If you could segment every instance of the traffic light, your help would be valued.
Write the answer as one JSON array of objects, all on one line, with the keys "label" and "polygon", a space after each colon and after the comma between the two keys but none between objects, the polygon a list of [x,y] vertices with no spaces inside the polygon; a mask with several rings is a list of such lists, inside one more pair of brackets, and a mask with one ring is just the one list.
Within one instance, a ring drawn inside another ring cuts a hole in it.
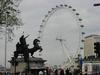
[{"label": "traffic light", "polygon": [[96,42],[95,41],[94,46],[95,51],[93,52],[95,52],[97,57],[100,57],[100,42]]}]

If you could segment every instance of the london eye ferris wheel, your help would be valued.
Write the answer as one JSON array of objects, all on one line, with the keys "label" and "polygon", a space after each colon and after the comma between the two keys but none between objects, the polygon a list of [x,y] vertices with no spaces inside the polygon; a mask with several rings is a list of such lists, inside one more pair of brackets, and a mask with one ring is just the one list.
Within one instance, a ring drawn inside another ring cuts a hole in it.
[{"label": "london eye ferris wheel", "polygon": [[84,26],[82,21],[84,20],[80,17],[80,15],[72,6],[64,4],[60,4],[62,5],[59,5],[54,8],[53,8],[49,11],[48,12],[43,19],[40,25],[40,28],[38,32],[39,33],[38,38],[39,39],[41,40],[41,43],[43,47],[44,51],[42,55],[48,60],[48,62],[55,64],[59,63],[60,64],[64,62],[65,61],[69,61],[69,63],[72,63],[73,58],[75,58],[79,55],[82,55],[83,49],[84,51],[84,46],[83,44],[84,40],[83,35],[85,34],[83,30]]}]

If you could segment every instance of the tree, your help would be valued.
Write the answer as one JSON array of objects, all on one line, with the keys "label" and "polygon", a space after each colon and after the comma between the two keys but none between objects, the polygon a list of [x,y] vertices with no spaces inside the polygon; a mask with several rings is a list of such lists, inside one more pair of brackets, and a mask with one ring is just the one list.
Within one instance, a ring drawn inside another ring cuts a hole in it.
[{"label": "tree", "polygon": [[22,24],[22,22],[19,16],[18,16],[20,12],[18,9],[18,8],[20,1],[21,0],[0,0],[0,32],[4,32],[5,31],[5,27],[7,32],[10,36],[9,36],[11,39],[11,35],[9,34],[13,34],[13,31],[15,27],[23,25]]}]

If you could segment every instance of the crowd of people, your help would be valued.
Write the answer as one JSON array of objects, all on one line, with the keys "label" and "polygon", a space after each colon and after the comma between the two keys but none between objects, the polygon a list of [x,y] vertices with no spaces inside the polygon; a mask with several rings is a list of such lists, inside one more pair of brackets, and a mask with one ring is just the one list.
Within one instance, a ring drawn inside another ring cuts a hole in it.
[{"label": "crowd of people", "polygon": [[40,72],[39,75],[82,75],[80,71],[80,69],[75,69],[72,71],[73,70],[66,68],[68,69],[64,69],[61,68],[57,69],[48,69],[43,73]]}]

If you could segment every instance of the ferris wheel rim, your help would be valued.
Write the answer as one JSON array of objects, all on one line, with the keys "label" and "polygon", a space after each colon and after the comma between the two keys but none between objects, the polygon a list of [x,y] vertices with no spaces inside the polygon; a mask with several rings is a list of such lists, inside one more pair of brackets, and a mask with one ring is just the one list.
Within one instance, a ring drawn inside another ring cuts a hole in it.
[{"label": "ferris wheel rim", "polygon": [[[37,38],[41,40],[42,39],[44,30],[48,21],[51,17],[53,14],[56,14],[54,13],[62,9],[67,9],[68,11],[68,8],[71,12],[76,18],[75,21],[76,19],[77,25],[79,28],[79,35],[80,39],[79,37],[79,44],[80,42],[84,42],[83,39],[83,35],[84,31],[83,33],[80,29],[84,27],[84,25],[82,23],[82,17],[81,19],[80,14],[76,11],[77,10],[72,7],[72,6],[64,4],[61,4],[59,5],[54,8],[53,8],[49,11],[48,12],[47,16],[46,14],[40,25],[40,28],[38,32],[39,32],[39,36]],[[79,45],[79,50],[84,48],[80,46]],[[77,53],[77,52],[76,51],[76,53]],[[79,51],[79,53],[80,53],[80,52]]]}]

